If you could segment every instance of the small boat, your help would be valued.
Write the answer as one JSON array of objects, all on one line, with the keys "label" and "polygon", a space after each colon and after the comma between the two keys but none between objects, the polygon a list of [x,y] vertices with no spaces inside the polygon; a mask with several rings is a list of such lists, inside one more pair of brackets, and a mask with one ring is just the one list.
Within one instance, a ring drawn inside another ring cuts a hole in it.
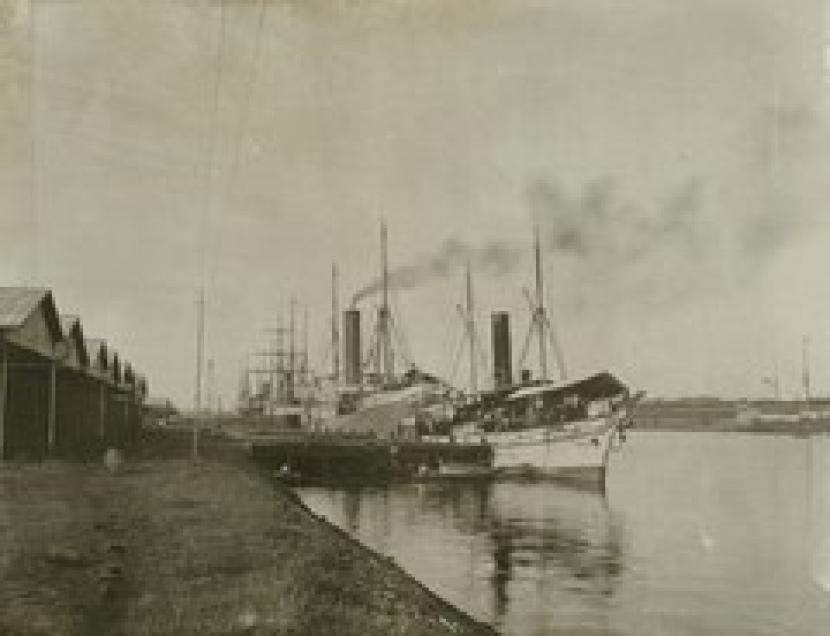
[{"label": "small boat", "polygon": [[503,391],[498,395],[482,395],[480,399],[459,407],[449,425],[449,438],[462,443],[485,443],[493,448],[493,468],[497,476],[553,479],[581,485],[604,487],[610,451],[625,439],[625,431],[632,425],[632,413],[642,394],[632,396],[626,386],[608,372],[601,372],[575,381],[555,383],[539,383]]}]

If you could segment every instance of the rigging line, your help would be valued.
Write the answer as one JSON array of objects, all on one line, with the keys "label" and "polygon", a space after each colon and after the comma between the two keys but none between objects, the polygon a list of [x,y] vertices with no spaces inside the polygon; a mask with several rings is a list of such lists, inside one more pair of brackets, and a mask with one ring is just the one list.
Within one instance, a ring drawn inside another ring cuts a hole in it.
[{"label": "rigging line", "polygon": [[398,345],[400,357],[407,366],[408,367],[415,367],[412,360],[410,353],[396,320],[390,318],[389,322],[390,322],[392,333]]},{"label": "rigging line", "polygon": [[458,339],[458,343],[456,346],[454,358],[448,379],[450,385],[454,385],[458,369],[464,349],[464,345],[465,339],[463,331],[462,331]]},{"label": "rigging line", "polygon": [[486,352],[482,343],[478,330],[476,330],[473,335],[478,349],[479,359],[484,371],[486,377],[488,371],[489,361],[489,357]]},{"label": "rigging line", "polygon": [[392,302],[392,308],[397,321],[399,323],[398,327],[401,333],[401,337],[402,345],[409,353],[409,343],[406,335],[408,331],[403,321],[403,314],[400,309],[400,300],[397,291],[394,287],[390,289],[390,294]]},{"label": "rigging line", "polygon": [[520,371],[524,366],[534,332],[534,328],[536,324],[536,318],[532,318],[528,327],[519,358],[519,367]]},{"label": "rigging line", "polygon": [[557,331],[554,327],[555,323],[552,310],[551,309],[552,305],[550,301],[550,296],[547,297],[547,314],[544,318],[548,331],[548,335],[550,342],[560,374],[561,380],[567,380],[568,376],[568,371],[563,350],[559,338]]},{"label": "rigging line", "polygon": [[404,359],[410,366],[414,366],[405,327],[402,320],[402,314],[400,310],[399,300],[396,291],[393,289],[391,294],[393,311],[389,318],[400,352]]}]

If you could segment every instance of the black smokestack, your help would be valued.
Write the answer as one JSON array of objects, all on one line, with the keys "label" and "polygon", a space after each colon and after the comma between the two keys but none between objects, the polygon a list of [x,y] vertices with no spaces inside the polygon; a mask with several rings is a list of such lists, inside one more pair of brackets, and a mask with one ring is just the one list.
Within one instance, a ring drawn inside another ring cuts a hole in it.
[{"label": "black smokestack", "polygon": [[360,310],[353,308],[345,310],[343,315],[344,325],[344,378],[347,385],[357,386],[361,384],[362,378],[361,322]]},{"label": "black smokestack", "polygon": [[495,388],[498,389],[512,384],[511,341],[509,314],[506,312],[494,312],[492,315],[492,341],[494,368],[494,376]]}]

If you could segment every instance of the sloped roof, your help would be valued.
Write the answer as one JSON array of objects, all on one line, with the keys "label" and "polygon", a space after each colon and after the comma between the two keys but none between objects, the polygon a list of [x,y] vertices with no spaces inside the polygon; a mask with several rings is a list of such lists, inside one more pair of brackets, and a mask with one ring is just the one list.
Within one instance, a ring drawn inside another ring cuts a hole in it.
[{"label": "sloped roof", "polygon": [[80,357],[80,361],[83,366],[88,366],[90,361],[89,343],[84,337],[79,317],[77,315],[61,314],[60,319],[61,328],[66,339],[74,338],[78,348],[77,351]]},{"label": "sloped roof", "polygon": [[8,331],[12,332],[23,327],[31,315],[41,306],[53,344],[63,340],[64,336],[54,299],[50,290],[44,288],[24,287],[0,287],[0,331]]},{"label": "sloped roof", "polygon": [[131,364],[128,362],[124,362],[122,372],[122,381],[127,384],[134,386],[136,380],[134,371]]},{"label": "sloped roof", "polygon": [[[106,354],[107,350],[106,342],[102,339],[92,338],[88,338],[86,341],[89,354],[90,360],[96,363],[99,359],[102,350]],[[109,355],[106,355],[105,360],[108,368],[109,366]]]},{"label": "sloped roof", "polygon": [[48,289],[23,287],[0,287],[0,329],[20,327],[28,317],[49,293]]},{"label": "sloped roof", "polygon": [[511,401],[525,399],[541,395],[551,396],[571,393],[576,394],[588,399],[601,399],[614,396],[624,391],[626,387],[615,377],[610,373],[603,371],[579,379],[575,381],[565,381],[557,383],[546,383],[523,388],[510,395],[507,399]]},{"label": "sloped roof", "polygon": [[79,324],[79,318],[77,315],[61,314],[60,317],[60,323],[64,334],[69,334],[75,326],[77,324]]}]

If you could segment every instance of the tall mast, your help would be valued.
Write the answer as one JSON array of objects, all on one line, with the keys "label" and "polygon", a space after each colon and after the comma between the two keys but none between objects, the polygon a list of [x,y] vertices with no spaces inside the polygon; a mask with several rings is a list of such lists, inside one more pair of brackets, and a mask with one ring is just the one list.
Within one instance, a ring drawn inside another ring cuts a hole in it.
[{"label": "tall mast", "polygon": [[286,378],[285,339],[285,322],[283,314],[281,310],[278,321],[277,334],[277,342],[276,363],[277,367],[276,380],[277,386],[272,388],[281,404],[285,401]]},{"label": "tall mast", "polygon": [[309,357],[308,340],[308,306],[305,302],[303,305],[303,330],[302,334],[303,338],[302,367],[302,382],[305,387],[309,382],[309,362],[308,355]]},{"label": "tall mast", "polygon": [[473,395],[478,394],[476,354],[477,354],[474,303],[471,269],[470,263],[468,259],[466,267],[466,326],[469,345],[469,370],[470,390]]},{"label": "tall mast", "polygon": [[215,383],[215,370],[213,357],[207,360],[206,371],[206,390],[205,409],[208,415],[212,414],[214,409],[216,388]]},{"label": "tall mast", "polygon": [[332,350],[332,378],[335,383],[339,383],[340,365],[340,353],[339,312],[338,283],[338,270],[336,265],[332,265],[332,303],[331,334],[332,340],[331,344]]},{"label": "tall mast", "polygon": [[202,407],[202,382],[203,360],[204,336],[204,308],[205,302],[204,287],[200,287],[197,305],[197,331],[196,364],[195,410],[192,437],[192,455],[194,459],[198,458],[199,452],[199,432]]},{"label": "tall mast", "polygon": [[387,244],[388,239],[386,221],[381,220],[381,264],[382,298],[381,306],[378,315],[378,332],[377,371],[381,382],[386,383],[392,380],[394,363],[391,342],[391,317],[389,303],[389,278]]},{"label": "tall mast", "polygon": [[804,395],[805,404],[809,406],[809,403],[811,399],[810,382],[809,355],[808,349],[809,343],[809,336],[803,336],[802,341],[802,371]]},{"label": "tall mast", "polygon": [[536,302],[536,315],[535,319],[537,332],[539,353],[539,359],[541,379],[544,381],[548,381],[547,356],[547,349],[545,339],[545,324],[546,318],[544,306],[544,285],[542,275],[542,268],[539,229],[535,226],[534,231],[535,278]]},{"label": "tall mast", "polygon": [[773,365],[773,373],[771,381],[771,386],[773,390],[774,400],[780,400],[780,379],[779,366],[778,359],[776,358]]},{"label": "tall mast", "polygon": [[[268,415],[273,409],[274,402],[279,401],[279,374],[278,370],[279,360],[279,350],[275,351],[272,350],[273,355],[269,353],[266,363],[268,371],[268,379],[269,389],[267,398],[268,400]],[[270,347],[274,346],[276,340],[270,340]],[[278,338],[278,332],[270,335]]]},{"label": "tall mast", "polygon": [[289,330],[289,361],[287,379],[287,401],[291,403],[294,398],[294,381],[296,353],[295,340],[295,309],[296,299],[292,297],[290,303]]}]

